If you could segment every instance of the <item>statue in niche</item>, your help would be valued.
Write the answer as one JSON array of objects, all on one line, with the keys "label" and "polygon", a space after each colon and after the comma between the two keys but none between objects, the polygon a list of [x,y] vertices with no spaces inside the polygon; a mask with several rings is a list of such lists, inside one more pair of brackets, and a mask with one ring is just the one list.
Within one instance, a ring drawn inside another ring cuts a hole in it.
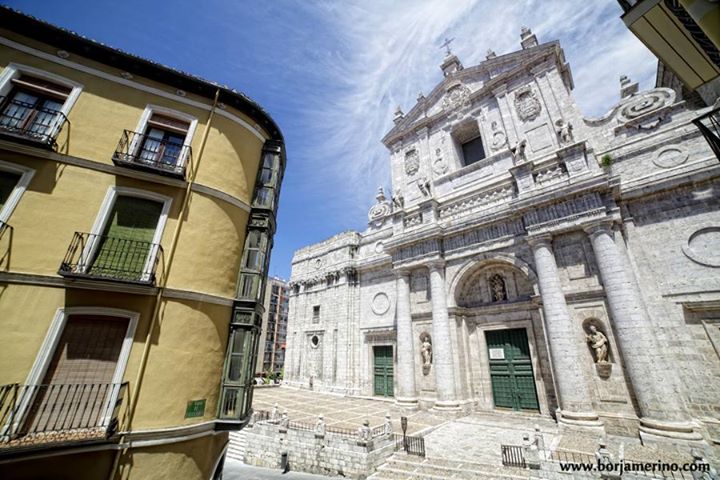
[{"label": "statue in niche", "polygon": [[513,156],[514,163],[517,165],[523,163],[527,160],[526,156],[525,151],[527,145],[527,141],[524,139],[522,139],[517,142],[516,146],[511,148],[511,152]]},{"label": "statue in niche", "polygon": [[404,197],[402,196],[402,192],[400,188],[399,188],[394,191],[394,195],[392,197],[392,202],[394,207],[398,209],[402,209],[404,205]]},{"label": "statue in niche", "polygon": [[430,334],[426,332],[422,332],[420,336],[421,346],[420,350],[423,363],[423,374],[426,375],[428,374],[432,363],[432,346]]},{"label": "statue in niche", "polygon": [[420,191],[424,197],[429,197],[431,194],[430,185],[430,181],[424,176],[417,180],[417,184]]},{"label": "statue in niche", "polygon": [[586,337],[588,343],[589,343],[595,354],[595,363],[608,363],[608,339],[603,333],[599,331],[595,325],[590,325],[589,327],[590,333]]},{"label": "statue in niche", "polygon": [[573,133],[572,135],[573,126],[569,122],[565,122],[562,118],[556,121],[556,132],[560,141],[561,145],[570,144],[573,140]]}]

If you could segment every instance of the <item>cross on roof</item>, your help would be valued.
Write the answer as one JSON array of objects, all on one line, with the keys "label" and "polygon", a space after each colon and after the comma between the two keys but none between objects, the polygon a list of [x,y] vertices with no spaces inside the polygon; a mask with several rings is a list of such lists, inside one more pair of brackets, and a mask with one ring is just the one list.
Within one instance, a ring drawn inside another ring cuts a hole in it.
[{"label": "cross on roof", "polygon": [[454,37],[449,39],[447,38],[446,37],[444,43],[439,47],[442,48],[446,48],[447,57],[448,55],[449,57],[452,53],[450,48],[450,44],[453,40],[454,42]]}]

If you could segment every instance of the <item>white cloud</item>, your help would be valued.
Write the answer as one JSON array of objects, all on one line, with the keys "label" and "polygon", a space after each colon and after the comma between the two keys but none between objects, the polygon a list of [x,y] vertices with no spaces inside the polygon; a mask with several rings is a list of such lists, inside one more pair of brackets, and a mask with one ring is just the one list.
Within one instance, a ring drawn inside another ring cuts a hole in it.
[{"label": "white cloud", "polygon": [[335,28],[338,44],[329,47],[330,53],[320,59],[319,68],[323,73],[329,89],[305,111],[306,121],[321,126],[319,138],[307,139],[315,144],[303,148],[303,176],[313,174],[312,195],[321,203],[324,214],[315,221],[333,221],[340,228],[362,228],[367,209],[372,202],[377,185],[389,185],[388,153],[380,140],[392,125],[392,115],[396,105],[401,105],[406,112],[412,107],[419,91],[427,93],[442,79],[439,64],[445,55],[439,47],[445,37],[454,37],[453,50],[467,67],[483,61],[487,49],[492,48],[498,55],[519,49],[519,32],[522,25],[530,27],[541,43],[559,39],[572,69],[576,87],[574,94],[585,116],[598,116],[609,109],[619,96],[619,76],[624,73],[641,82],[641,88],[651,88],[655,70],[655,59],[630,33],[619,18],[621,11],[615,0],[580,2],[569,0],[540,1],[532,0],[505,2],[470,0],[388,2],[381,0],[367,0],[360,3],[332,2],[311,5]]}]

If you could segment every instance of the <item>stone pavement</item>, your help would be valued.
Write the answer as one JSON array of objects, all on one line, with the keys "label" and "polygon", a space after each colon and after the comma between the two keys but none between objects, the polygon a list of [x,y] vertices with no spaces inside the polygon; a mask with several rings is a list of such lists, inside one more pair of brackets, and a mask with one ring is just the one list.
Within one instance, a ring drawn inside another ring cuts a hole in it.
[{"label": "stone pavement", "polygon": [[252,404],[254,410],[264,410],[271,411],[274,404],[278,403],[279,412],[287,411],[290,420],[314,425],[319,414],[324,415],[327,426],[342,428],[356,429],[361,426],[363,421],[368,419],[372,428],[384,424],[385,414],[389,412],[393,423],[394,432],[401,433],[400,416],[408,416],[408,434],[412,435],[435,427],[447,421],[452,417],[425,411],[407,411],[396,408],[394,402],[377,399],[370,399],[315,392],[282,386],[280,387],[255,389]]}]

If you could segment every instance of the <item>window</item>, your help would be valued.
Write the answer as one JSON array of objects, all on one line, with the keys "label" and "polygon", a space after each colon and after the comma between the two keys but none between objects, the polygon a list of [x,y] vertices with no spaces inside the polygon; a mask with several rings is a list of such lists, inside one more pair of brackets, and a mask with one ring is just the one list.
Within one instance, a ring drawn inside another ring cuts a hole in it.
[{"label": "window", "polygon": [[279,184],[280,166],[280,154],[276,151],[264,151],[262,165],[259,173],[253,206],[255,207],[274,210],[276,206],[277,196],[277,188]]},{"label": "window", "polygon": [[320,319],[320,306],[318,305],[314,306],[313,307],[313,317],[312,319],[313,323],[319,323]]},{"label": "window", "polygon": [[130,282],[154,283],[157,265],[161,263],[159,258],[161,251],[160,242],[171,202],[170,198],[150,192],[130,188],[110,187],[94,225],[90,233],[77,232],[58,273],[67,276],[80,276]]},{"label": "window", "polygon": [[190,144],[198,121],[189,115],[162,107],[149,105],[145,109],[134,132],[125,130],[112,160],[117,164],[154,171],[184,178],[186,167],[190,160]]},{"label": "window", "polygon": [[0,228],[7,223],[16,205],[27,188],[35,171],[23,166],[1,161],[0,162]]},{"label": "window", "polygon": [[[112,419],[115,401],[123,387],[122,380],[138,317],[137,313],[113,309],[102,309],[91,307],[75,307],[58,310],[49,332],[15,406],[14,417],[23,419],[18,431],[28,435],[44,432],[75,431],[72,437],[62,436],[58,440],[104,438],[106,431],[113,427]],[[53,442],[53,435],[49,435],[44,441]]]},{"label": "window", "polygon": [[478,124],[474,119],[460,124],[453,129],[452,135],[456,148],[457,154],[460,158],[461,166],[467,166],[477,162],[485,158],[486,156]]},{"label": "window", "polygon": [[267,233],[262,230],[249,230],[245,241],[245,245],[242,262],[242,268],[240,276],[238,291],[238,297],[257,301],[260,297],[261,291],[262,280],[266,265],[266,257],[268,249]]},{"label": "window", "polygon": [[58,76],[29,67],[10,64],[0,76],[0,132],[14,136],[32,140],[50,146],[55,146],[55,138],[66,120],[66,116],[81,91],[81,85]]},{"label": "window", "polygon": [[251,383],[256,362],[257,341],[259,336],[255,328],[249,329],[236,329],[231,331],[225,368],[219,416],[225,419],[241,419],[247,415],[251,402]]}]

